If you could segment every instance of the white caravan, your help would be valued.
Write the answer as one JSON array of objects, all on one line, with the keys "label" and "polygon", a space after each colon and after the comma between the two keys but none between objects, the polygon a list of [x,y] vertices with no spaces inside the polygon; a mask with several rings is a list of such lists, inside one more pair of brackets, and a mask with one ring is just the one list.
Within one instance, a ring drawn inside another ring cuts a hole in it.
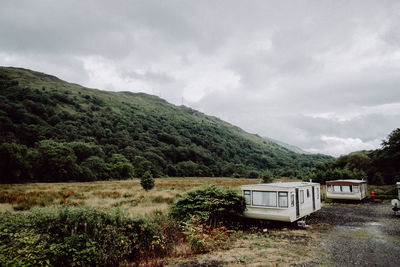
[{"label": "white caravan", "polygon": [[392,209],[395,213],[396,215],[397,213],[400,209],[400,182],[398,182],[396,183],[396,187],[398,190],[398,199],[392,199],[391,203],[393,207]]},{"label": "white caravan", "polygon": [[398,198],[400,201],[400,182],[398,182],[397,181],[396,186],[398,190]]},{"label": "white caravan", "polygon": [[352,180],[339,180],[327,181],[326,184],[327,198],[333,199],[354,200],[360,200],[364,199],[367,195],[367,182],[364,180]]},{"label": "white caravan", "polygon": [[306,182],[279,182],[275,183],[246,185],[241,187],[242,192],[246,202],[246,210],[244,213],[244,217],[259,219],[292,222],[296,221],[303,217],[308,215],[317,210],[321,209],[320,184],[318,183]]}]

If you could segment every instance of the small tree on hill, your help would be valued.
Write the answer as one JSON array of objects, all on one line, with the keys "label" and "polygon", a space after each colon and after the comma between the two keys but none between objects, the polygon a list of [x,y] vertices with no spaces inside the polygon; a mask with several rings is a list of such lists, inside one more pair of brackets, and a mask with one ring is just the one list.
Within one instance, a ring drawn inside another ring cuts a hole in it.
[{"label": "small tree on hill", "polygon": [[269,170],[267,169],[262,172],[261,176],[263,183],[271,183],[273,181],[274,177],[273,173]]},{"label": "small tree on hill", "polygon": [[147,191],[151,190],[154,187],[155,183],[154,179],[150,171],[146,171],[143,175],[140,182],[143,189]]},{"label": "small tree on hill", "polygon": [[254,179],[259,178],[259,172],[255,171],[256,170],[251,170],[248,175],[249,178],[253,178]]}]

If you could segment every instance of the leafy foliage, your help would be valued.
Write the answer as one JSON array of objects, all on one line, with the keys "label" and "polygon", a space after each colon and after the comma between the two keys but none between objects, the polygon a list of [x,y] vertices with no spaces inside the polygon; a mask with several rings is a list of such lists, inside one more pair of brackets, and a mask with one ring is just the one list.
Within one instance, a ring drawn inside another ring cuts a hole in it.
[{"label": "leafy foliage", "polygon": [[32,148],[28,148],[24,145],[12,143],[4,143],[0,145],[0,182],[5,183],[14,183],[29,180],[52,182],[72,180],[88,181],[97,180],[120,179],[127,179],[133,177],[133,165],[121,154],[113,154],[106,163],[105,156],[100,146],[80,142],[62,143],[51,140],[43,140],[38,142],[36,146]]},{"label": "leafy foliage", "polygon": [[188,192],[175,203],[171,209],[171,216],[181,221],[190,221],[194,216],[199,222],[203,222],[215,226],[219,224],[226,225],[231,225],[236,222],[242,215],[245,209],[245,201],[243,197],[239,195],[232,189],[219,187],[215,185],[210,185]]},{"label": "leafy foliage", "polygon": [[0,218],[0,262],[6,266],[114,266],[125,260],[138,261],[157,251],[160,255],[167,247],[161,227],[162,223],[155,223],[143,219],[129,217],[119,211],[102,211],[90,208],[80,208],[78,209],[46,209],[26,214],[17,214],[5,213]]},{"label": "leafy foliage", "polygon": [[273,173],[271,171],[267,170],[266,170],[262,172],[261,176],[263,183],[271,183],[273,181],[274,177]]},{"label": "leafy foliage", "polygon": [[193,217],[191,221],[184,223],[184,233],[186,238],[190,245],[191,250],[195,253],[205,253],[219,248],[226,249],[230,246],[230,242],[229,233],[226,227],[222,226],[216,227],[212,227],[201,222],[197,219]]},{"label": "leafy foliage", "polygon": [[151,190],[154,187],[155,183],[154,179],[149,171],[146,171],[142,177],[140,182],[143,189],[147,191]]},{"label": "leafy foliage", "polygon": [[27,155],[28,149],[25,145],[21,145],[13,143],[4,143],[0,145],[0,182],[5,182],[9,180],[19,182],[31,177],[30,176],[29,171],[30,167],[27,159]]},{"label": "leafy foliage", "polygon": [[[0,67],[0,143],[23,145],[20,152],[8,150],[11,155],[2,155],[13,163],[14,170],[28,168],[26,154],[36,155],[28,151],[33,148],[46,154],[47,158],[39,158],[41,166],[47,163],[49,168],[34,171],[34,175],[49,169],[48,173],[41,173],[49,180],[94,180],[115,178],[117,174],[107,164],[114,164],[113,169],[124,177],[130,177],[132,169],[126,163],[132,164],[134,175],[141,178],[148,169],[154,177],[165,176],[225,176],[248,177],[250,170],[260,171],[269,169],[278,175],[287,171],[298,174],[311,170],[317,162],[325,162],[331,160],[329,156],[298,154],[261,137],[247,133],[242,130],[214,117],[207,116],[188,107],[172,105],[157,97],[141,93],[109,92],[89,89],[62,81],[52,76],[23,69]],[[7,180],[16,181],[29,181],[31,177],[19,171],[7,174]],[[107,161],[115,154],[123,155],[128,162],[118,164]],[[98,165],[99,169],[89,168]],[[61,153],[53,159],[54,154]]]}]

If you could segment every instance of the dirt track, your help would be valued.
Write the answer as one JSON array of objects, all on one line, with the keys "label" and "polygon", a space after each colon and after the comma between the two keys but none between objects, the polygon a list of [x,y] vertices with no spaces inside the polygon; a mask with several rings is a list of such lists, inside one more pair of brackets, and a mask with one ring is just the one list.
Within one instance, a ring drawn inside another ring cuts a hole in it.
[{"label": "dirt track", "polygon": [[350,204],[337,203],[330,205],[326,205],[319,211],[310,216],[308,222],[312,227],[312,231],[317,233],[317,241],[325,252],[323,258],[315,259],[314,263],[324,264],[336,266],[400,266],[400,215],[394,216],[389,202]]}]

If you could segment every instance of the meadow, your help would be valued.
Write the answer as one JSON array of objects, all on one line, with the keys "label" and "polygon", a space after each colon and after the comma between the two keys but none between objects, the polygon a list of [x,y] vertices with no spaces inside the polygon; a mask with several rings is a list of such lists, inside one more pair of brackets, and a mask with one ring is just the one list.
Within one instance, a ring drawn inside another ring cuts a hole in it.
[{"label": "meadow", "polygon": [[36,207],[59,206],[67,205],[76,207],[81,206],[88,206],[98,208],[118,208],[127,212],[133,215],[140,215],[145,216],[152,213],[156,210],[162,211],[166,211],[172,203],[186,192],[194,188],[212,184],[237,189],[239,193],[240,185],[259,183],[259,179],[214,178],[205,178],[193,177],[191,178],[160,178],[156,179],[155,186],[151,191],[146,191],[142,189],[139,179],[116,181],[80,182],[56,183],[35,183],[13,184],[2,184],[0,191],[0,212],[9,211],[26,211]]}]

